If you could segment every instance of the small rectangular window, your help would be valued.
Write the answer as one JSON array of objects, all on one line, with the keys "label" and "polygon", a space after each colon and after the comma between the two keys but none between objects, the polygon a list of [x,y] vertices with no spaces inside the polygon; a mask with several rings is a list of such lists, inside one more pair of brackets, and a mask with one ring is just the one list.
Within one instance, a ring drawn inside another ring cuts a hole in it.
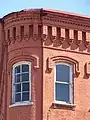
[{"label": "small rectangular window", "polygon": [[13,70],[12,75],[13,73],[12,88],[12,102],[15,103],[20,102],[18,103],[31,100],[31,95],[30,97],[31,89],[30,90],[31,86],[30,88],[31,82],[31,72],[30,74],[31,70],[31,63],[24,62],[19,64],[13,65]]},{"label": "small rectangular window", "polygon": [[57,102],[61,102],[72,103],[72,65],[71,65],[64,63],[56,63],[55,68],[55,101]]}]

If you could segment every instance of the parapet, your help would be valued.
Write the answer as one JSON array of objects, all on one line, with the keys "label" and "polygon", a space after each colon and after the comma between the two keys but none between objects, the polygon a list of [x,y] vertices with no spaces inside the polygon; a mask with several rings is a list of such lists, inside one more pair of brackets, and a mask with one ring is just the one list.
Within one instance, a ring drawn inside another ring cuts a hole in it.
[{"label": "parapet", "polygon": [[83,43],[87,49],[88,45],[89,47],[90,41],[90,17],[88,16],[84,16],[76,14],[72,14],[72,13],[48,9],[44,9],[42,8],[40,9],[26,9],[16,12],[11,13],[3,17],[2,20],[4,21],[5,39],[8,42],[9,46],[12,41],[13,43],[17,40],[19,41],[24,40],[22,39],[28,40],[32,38],[33,40],[37,40],[37,39],[45,41],[48,39],[50,39],[52,42],[58,39],[61,43],[62,45],[64,41],[67,41],[69,45],[73,44],[74,41],[78,46]]}]

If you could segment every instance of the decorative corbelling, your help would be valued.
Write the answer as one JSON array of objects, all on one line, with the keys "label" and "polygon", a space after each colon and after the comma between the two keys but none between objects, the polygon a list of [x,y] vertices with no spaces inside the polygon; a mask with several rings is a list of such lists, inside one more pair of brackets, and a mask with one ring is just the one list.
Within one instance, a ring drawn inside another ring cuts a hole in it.
[{"label": "decorative corbelling", "polygon": [[5,27],[7,24],[11,24],[11,23],[20,21],[33,20],[40,20],[40,10],[34,11],[36,10],[31,10],[33,11],[29,11],[25,12],[26,11],[13,13],[10,15],[8,15],[3,18],[4,22]]},{"label": "decorative corbelling", "polygon": [[57,36],[51,36],[51,40],[54,42],[55,40],[56,42]]},{"label": "decorative corbelling", "polygon": [[24,34],[24,39],[25,41],[29,40],[29,33],[28,32]]},{"label": "decorative corbelling", "polygon": [[[29,34],[30,33],[25,33],[23,38],[22,39],[19,33],[16,37],[17,38],[11,37],[5,41],[8,43],[9,46],[11,43],[15,43],[15,41],[21,42],[23,40],[28,41],[29,39],[33,39],[35,41],[40,39],[40,38],[38,34],[32,34],[34,35],[30,37]],[[45,39],[43,38],[42,38],[43,40]]]},{"label": "decorative corbelling", "polygon": [[9,46],[11,43],[10,39],[7,39],[6,42]]},{"label": "decorative corbelling", "polygon": [[68,39],[69,46],[70,45],[73,43],[74,39]]},{"label": "decorative corbelling", "polygon": [[[86,27],[86,28],[88,27],[88,28],[90,28],[90,26],[88,24],[82,23],[82,24],[81,23],[78,23],[78,21],[72,20],[72,21],[70,21],[68,19],[67,20],[61,20],[61,18],[51,18],[51,17],[49,18],[49,17],[43,18],[44,20],[47,20],[47,21],[54,21],[54,22],[57,22],[55,24],[58,24],[58,23],[65,23],[65,24],[73,25],[77,27],[81,26],[81,27]],[[64,18],[63,18],[64,19]],[[80,21],[79,21],[80,22]],[[90,24],[90,23],[89,24]],[[85,28],[84,29],[85,29]]]},{"label": "decorative corbelling", "polygon": [[5,24],[5,26],[14,22],[23,21],[21,20],[25,21],[28,20],[32,20],[32,18],[30,17],[29,17],[22,19],[18,18],[11,20],[7,21]]},{"label": "decorative corbelling", "polygon": [[19,33],[16,37],[16,39],[19,43],[21,41],[21,37]]},{"label": "decorative corbelling", "polygon": [[61,44],[63,44],[65,40],[65,38],[61,37],[60,36],[60,40]]},{"label": "decorative corbelling", "polygon": [[47,13],[47,16],[44,16],[44,19],[47,20],[53,21],[56,22],[60,22],[69,24],[78,25],[76,26],[90,27],[90,17],[77,15],[78,14],[73,14],[64,12],[62,13],[59,11],[49,10],[45,9],[43,12],[43,13]]},{"label": "decorative corbelling", "polygon": [[38,34],[33,34],[33,40],[35,41],[39,39],[39,38]]},{"label": "decorative corbelling", "polygon": [[[4,23],[5,25],[9,24],[13,22],[28,20],[36,20],[34,19],[41,20],[54,21],[56,25],[56,21],[58,23],[63,23],[79,26],[88,28],[86,27],[89,27],[90,29],[90,18],[86,17],[83,17],[75,15],[71,15],[68,13],[69,14],[63,13],[61,13],[57,11],[58,12],[53,12],[46,10],[44,10],[42,9],[43,14],[46,13],[47,13],[47,14],[43,16],[44,15],[39,15],[41,14],[41,9],[38,9],[34,10],[33,8],[33,10],[25,12],[25,11],[13,13],[11,15],[7,15],[7,16],[2,19],[4,19]],[[42,18],[44,19],[41,19]]]},{"label": "decorative corbelling", "polygon": [[85,41],[84,44],[86,48],[88,48],[90,44],[90,41]]},{"label": "decorative corbelling", "polygon": [[10,44],[11,42],[14,43],[15,41],[14,37],[10,37]]},{"label": "decorative corbelling", "polygon": [[74,30],[73,29],[69,29],[68,35],[69,33],[68,38],[68,43],[71,45],[73,43],[74,39]]},{"label": "decorative corbelling", "polygon": [[79,47],[82,42],[82,40],[76,40],[76,43]]},{"label": "decorative corbelling", "polygon": [[48,35],[44,34],[42,34],[42,40],[46,41],[48,39]]},{"label": "decorative corbelling", "polygon": [[[79,20],[80,17],[79,16],[75,16],[75,19],[72,18],[71,18],[69,14],[65,15],[63,12],[63,14],[56,12],[52,13],[54,12],[44,10],[42,11],[47,13],[47,14],[43,16],[40,16],[40,10],[42,9],[39,9],[35,11],[34,10],[26,12],[24,11],[16,13],[13,14],[8,16],[5,18],[4,19],[5,30],[8,31],[5,29],[9,27],[5,25],[10,23],[7,22],[14,22],[14,20],[17,21],[17,20],[19,21],[26,20],[27,23],[27,18],[29,21],[29,17],[31,19],[30,24],[33,20],[33,24],[35,24],[34,21],[35,19],[39,20],[39,22],[41,21],[42,26],[44,25],[48,26],[49,24],[51,25],[52,23],[52,27],[54,32],[51,33],[54,33],[50,36],[52,37],[48,37],[48,34],[45,34],[41,35],[41,38],[38,36],[38,31],[36,35],[36,33],[33,33],[32,39],[36,41],[36,40],[40,39],[44,40],[45,42],[48,38],[49,39],[53,42],[56,40],[57,40],[56,26],[61,28],[63,29],[67,29],[67,26],[69,30],[69,28],[69,27],[73,27],[74,28],[70,28],[70,29],[73,29],[73,31],[75,26],[74,25],[76,25],[77,29],[82,32],[84,30],[82,29],[81,31],[81,28],[87,29],[85,28],[85,24],[87,24],[87,21],[89,23],[88,19],[89,20],[90,18],[87,18],[86,23],[84,22],[83,24],[83,20],[80,19],[80,22]],[[29,33],[25,33],[24,35],[24,39],[23,37],[22,39],[19,33],[16,37],[16,40],[12,37],[9,38],[9,40],[7,40],[9,46],[10,44],[13,40],[13,44],[17,39],[18,42],[19,40],[19,42],[23,40],[23,39],[27,41],[27,40],[31,39],[29,37]],[[69,43],[67,44],[71,45],[73,43],[74,39],[66,39],[64,35],[64,37],[62,36],[59,38],[58,38],[60,41],[62,45],[65,40]],[[78,40],[80,39],[76,40],[76,43],[79,47],[82,42],[81,38],[80,40]],[[88,47],[89,46],[89,42],[88,41],[86,42],[86,41],[84,42],[86,47]],[[67,25],[65,26],[62,25],[61,27],[59,24],[61,21],[61,25],[63,23],[68,23],[64,25]],[[46,25],[44,22],[46,21]],[[71,24],[73,23],[73,25],[70,25]],[[77,18],[78,18],[77,21],[76,18]],[[11,25],[10,29],[12,27]],[[39,18],[41,17],[42,19]],[[51,21],[53,20],[54,22]],[[82,26],[84,27],[80,27],[81,26]],[[72,16],[74,16],[73,14]],[[44,20],[45,18],[45,21]],[[58,25],[60,26],[57,26]],[[89,25],[88,26],[90,27]],[[89,32],[89,29],[88,30]]]}]

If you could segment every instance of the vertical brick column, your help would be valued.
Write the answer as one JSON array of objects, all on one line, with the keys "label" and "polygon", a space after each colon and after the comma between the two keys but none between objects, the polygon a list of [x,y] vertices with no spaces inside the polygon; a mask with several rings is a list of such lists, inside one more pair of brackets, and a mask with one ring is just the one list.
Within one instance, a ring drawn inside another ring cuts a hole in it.
[{"label": "vertical brick column", "polygon": [[34,24],[33,25],[33,39],[36,40],[38,39],[38,24],[36,23]]},{"label": "vertical brick column", "polygon": [[77,43],[79,46],[82,42],[82,31],[78,31],[78,38]]},{"label": "vertical brick column", "polygon": [[57,34],[57,28],[53,26],[52,27],[52,40],[56,40]]},{"label": "vertical brick column", "polygon": [[27,23],[24,27],[24,40],[29,40],[29,25]]},{"label": "vertical brick column", "polygon": [[48,33],[48,26],[47,25],[43,25],[43,34],[42,39],[45,40],[47,39]]},{"label": "vertical brick column", "polygon": [[86,45],[88,46],[90,43],[90,32],[86,32]]},{"label": "vertical brick column", "polygon": [[63,43],[65,39],[65,28],[61,28],[61,42]]},{"label": "vertical brick column", "polygon": [[19,41],[21,41],[20,30],[20,26],[16,26],[16,39]]}]

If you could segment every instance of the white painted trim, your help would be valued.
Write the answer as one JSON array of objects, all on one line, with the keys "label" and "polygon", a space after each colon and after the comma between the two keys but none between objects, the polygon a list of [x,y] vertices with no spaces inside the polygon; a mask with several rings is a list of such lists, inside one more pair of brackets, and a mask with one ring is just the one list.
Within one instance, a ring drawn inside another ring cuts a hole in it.
[{"label": "white painted trim", "polygon": [[[55,103],[64,104],[69,104],[64,101],[57,101],[55,98],[55,93],[56,89],[55,91],[56,87],[55,89],[55,83],[63,83],[65,82],[57,82],[59,81],[56,82],[56,65],[63,64],[70,67],[70,85],[71,83],[70,91],[69,96],[70,94],[69,98],[70,96],[70,103],[74,102],[73,101],[72,94],[72,65],[71,65],[67,63],[61,62],[57,62],[59,63],[55,63],[54,68],[54,101]],[[64,83],[66,84],[66,82]]]},{"label": "white painted trim", "polygon": [[56,104],[66,106],[76,107],[76,104],[73,104],[64,102],[58,101],[60,102],[54,101],[53,104]]},{"label": "white painted trim", "polygon": [[20,106],[33,105],[33,102],[20,102],[10,105],[9,104],[9,108]]},{"label": "white painted trim", "polygon": [[16,63],[12,66],[15,68],[15,67],[24,63],[25,64],[31,65],[31,62],[27,61],[21,61]]},{"label": "white painted trim", "polygon": [[[15,93],[15,87],[14,87],[14,70],[16,70],[14,69],[16,66],[22,65],[22,64],[26,64],[29,65],[29,86],[30,88],[29,88],[29,101],[31,101],[31,62],[28,62],[28,61],[22,61],[15,64],[12,66],[12,103],[13,105],[15,104],[16,105],[16,104],[20,104],[20,103],[22,104],[23,101],[20,102],[15,102],[15,94],[14,93]],[[13,104],[14,103],[14,104]]]}]

